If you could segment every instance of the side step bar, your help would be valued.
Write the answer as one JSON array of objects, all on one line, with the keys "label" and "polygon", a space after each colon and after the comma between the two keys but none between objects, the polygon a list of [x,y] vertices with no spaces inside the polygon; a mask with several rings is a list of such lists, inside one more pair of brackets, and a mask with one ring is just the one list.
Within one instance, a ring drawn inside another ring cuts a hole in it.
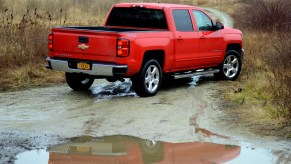
[{"label": "side step bar", "polygon": [[177,74],[171,75],[175,78],[173,79],[178,79],[190,77],[195,76],[204,75],[216,73],[218,73],[221,71],[218,69],[213,69],[209,70],[205,70],[207,71],[201,70],[202,71],[198,70],[195,72],[185,73],[179,74]]}]

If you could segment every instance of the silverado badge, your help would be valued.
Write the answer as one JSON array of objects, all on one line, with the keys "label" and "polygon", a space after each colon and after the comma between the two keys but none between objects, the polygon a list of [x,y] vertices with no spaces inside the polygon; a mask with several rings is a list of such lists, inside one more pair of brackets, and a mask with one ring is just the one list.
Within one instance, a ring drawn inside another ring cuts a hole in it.
[{"label": "silverado badge", "polygon": [[82,44],[78,45],[78,48],[84,50],[88,49],[89,47],[89,46],[85,44]]}]

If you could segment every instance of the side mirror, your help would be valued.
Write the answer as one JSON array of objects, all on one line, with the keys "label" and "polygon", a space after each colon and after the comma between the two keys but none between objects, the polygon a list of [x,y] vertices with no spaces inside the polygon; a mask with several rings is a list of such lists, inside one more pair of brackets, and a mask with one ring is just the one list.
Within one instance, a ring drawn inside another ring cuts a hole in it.
[{"label": "side mirror", "polygon": [[224,29],[224,25],[220,22],[216,22],[215,28],[217,29],[215,30],[219,30]]}]

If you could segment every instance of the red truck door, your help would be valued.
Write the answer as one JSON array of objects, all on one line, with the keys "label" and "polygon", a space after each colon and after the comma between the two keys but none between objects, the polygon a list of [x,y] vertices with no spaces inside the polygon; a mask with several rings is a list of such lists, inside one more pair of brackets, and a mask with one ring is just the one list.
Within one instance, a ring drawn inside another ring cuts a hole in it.
[{"label": "red truck door", "polygon": [[188,9],[175,9],[175,8],[170,11],[172,11],[173,19],[175,27],[174,32],[175,48],[174,65],[175,69],[180,69],[194,67],[199,65],[199,40],[200,40],[197,32],[194,32],[194,30],[190,14]]},{"label": "red truck door", "polygon": [[213,27],[213,21],[203,12],[199,10],[192,10],[192,13],[195,19],[196,24],[198,28],[198,33],[200,40],[200,44],[199,42],[200,48],[199,47],[200,54],[200,58],[199,63],[204,66],[205,65],[211,65],[215,64],[220,63],[224,55],[222,50],[223,46],[223,36],[220,30],[213,30],[212,25]]}]

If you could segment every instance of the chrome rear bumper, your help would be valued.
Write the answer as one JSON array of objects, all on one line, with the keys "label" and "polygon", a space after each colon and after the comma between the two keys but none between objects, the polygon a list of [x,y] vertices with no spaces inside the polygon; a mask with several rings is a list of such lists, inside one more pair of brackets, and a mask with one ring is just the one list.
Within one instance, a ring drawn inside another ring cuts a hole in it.
[{"label": "chrome rear bumper", "polygon": [[110,76],[108,77],[115,76],[123,76],[126,74],[128,67],[127,65],[122,65],[108,64],[104,64],[92,62],[90,62],[91,64],[91,70],[84,70],[73,68],[72,69],[69,65],[69,61],[68,60],[52,59],[49,57],[47,57],[46,60],[48,62],[48,66],[47,64],[46,68],[60,71],[72,73],[82,73],[95,76]]}]

